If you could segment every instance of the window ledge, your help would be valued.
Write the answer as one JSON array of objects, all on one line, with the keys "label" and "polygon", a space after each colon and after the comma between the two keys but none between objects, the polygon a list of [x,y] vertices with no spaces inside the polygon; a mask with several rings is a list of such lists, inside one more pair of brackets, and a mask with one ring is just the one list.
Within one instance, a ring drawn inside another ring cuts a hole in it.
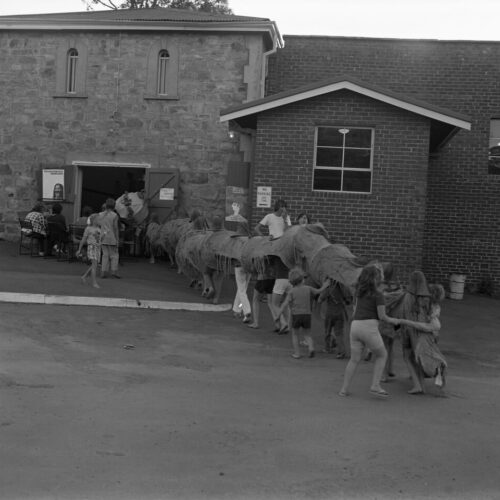
[{"label": "window ledge", "polygon": [[53,98],[70,98],[84,99],[88,99],[88,95],[79,93],[57,93],[52,95]]},{"label": "window ledge", "polygon": [[148,95],[144,95],[144,99],[147,100],[179,100],[179,96],[177,95],[156,95],[146,94]]}]

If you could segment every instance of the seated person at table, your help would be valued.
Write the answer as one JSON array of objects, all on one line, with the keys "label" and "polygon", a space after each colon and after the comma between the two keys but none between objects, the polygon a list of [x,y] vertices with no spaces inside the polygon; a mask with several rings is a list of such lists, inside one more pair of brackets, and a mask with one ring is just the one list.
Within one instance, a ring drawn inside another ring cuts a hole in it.
[{"label": "seated person at table", "polygon": [[52,214],[47,217],[48,232],[46,250],[46,255],[50,255],[52,250],[59,251],[63,249],[57,247],[57,243],[63,243],[67,242],[68,233],[67,232],[66,220],[62,212],[62,205],[58,203],[55,203],[52,208]]},{"label": "seated person at table", "polygon": [[[38,239],[40,243],[40,249],[43,249],[43,243],[46,237],[47,233],[47,226],[45,218],[43,214],[45,208],[43,203],[38,202],[40,203],[36,203],[31,212],[28,213],[25,217],[25,221],[31,222],[33,229],[32,231],[26,228],[23,228],[22,231],[26,234],[30,235]],[[43,256],[43,251],[39,253]]]}]

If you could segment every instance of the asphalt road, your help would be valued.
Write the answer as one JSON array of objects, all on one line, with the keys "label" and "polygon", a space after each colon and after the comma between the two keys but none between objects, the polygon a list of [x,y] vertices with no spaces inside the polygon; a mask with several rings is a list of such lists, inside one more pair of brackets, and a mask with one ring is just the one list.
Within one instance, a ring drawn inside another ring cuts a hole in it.
[{"label": "asphalt road", "polygon": [[[397,379],[386,386],[391,399],[379,401],[368,394],[372,363],[362,363],[353,384],[351,397],[337,397],[346,361],[321,353],[314,359],[292,360],[289,336],[271,334],[269,321],[259,331],[247,328],[228,313],[213,313],[13,304],[0,304],[1,325],[0,330],[0,496],[1,500],[174,499],[494,499],[500,496],[500,435],[498,429],[500,374],[499,301],[470,297],[460,303],[447,300],[443,308],[442,350],[448,358],[449,374],[445,397],[439,397],[429,381],[426,396],[410,396],[406,392],[410,385],[398,348],[396,358]],[[321,327],[316,320],[314,330],[317,341],[321,340]]]}]

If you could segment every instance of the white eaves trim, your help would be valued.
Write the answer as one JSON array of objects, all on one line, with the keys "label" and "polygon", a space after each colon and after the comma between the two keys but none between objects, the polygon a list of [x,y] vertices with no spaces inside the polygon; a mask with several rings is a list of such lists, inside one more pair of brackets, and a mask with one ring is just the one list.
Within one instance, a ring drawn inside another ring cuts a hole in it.
[{"label": "white eaves trim", "polygon": [[377,91],[370,89],[349,81],[339,81],[331,84],[290,95],[242,109],[227,113],[220,117],[220,121],[223,122],[254,114],[322,95],[340,90],[349,90],[397,107],[414,113],[423,116],[467,130],[471,130],[471,123],[465,120],[442,113]]},{"label": "white eaves trim", "polygon": [[135,22],[128,21],[124,21],[117,23],[112,23],[104,22],[100,23],[83,21],[81,22],[37,22],[36,24],[32,22],[6,21],[0,21],[0,30],[49,30],[72,31],[76,30],[95,31],[173,31],[232,32],[246,32],[257,33],[268,32],[274,43],[280,48],[284,46],[284,42],[275,22],[265,23],[244,24],[240,23],[200,23],[188,25],[184,23],[172,23],[168,24],[160,22],[151,22],[139,24]]}]

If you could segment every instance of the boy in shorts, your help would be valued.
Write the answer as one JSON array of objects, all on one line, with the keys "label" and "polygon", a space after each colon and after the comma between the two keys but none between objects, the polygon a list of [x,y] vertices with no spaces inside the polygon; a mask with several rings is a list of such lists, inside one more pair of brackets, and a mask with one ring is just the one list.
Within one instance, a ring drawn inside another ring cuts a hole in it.
[{"label": "boy in shorts", "polygon": [[281,306],[279,311],[281,314],[288,305],[291,311],[292,325],[292,338],[293,352],[292,356],[295,360],[301,358],[299,340],[299,331],[302,327],[304,337],[308,346],[308,357],[312,359],[315,355],[314,345],[311,333],[311,322],[312,312],[311,303],[313,298],[318,295],[330,285],[330,278],[326,279],[321,288],[314,288],[304,284],[304,272],[299,268],[295,268],[290,271],[288,279],[292,287],[288,292],[285,300]]}]

